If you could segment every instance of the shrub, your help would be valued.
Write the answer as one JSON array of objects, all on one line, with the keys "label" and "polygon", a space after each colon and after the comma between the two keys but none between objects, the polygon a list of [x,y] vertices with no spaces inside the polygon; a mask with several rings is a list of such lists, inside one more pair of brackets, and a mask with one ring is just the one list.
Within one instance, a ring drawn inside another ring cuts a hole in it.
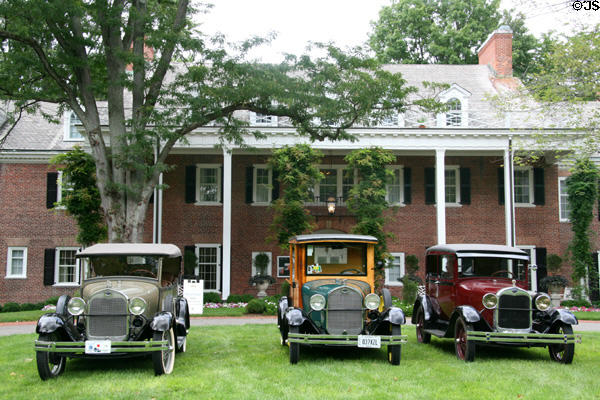
[{"label": "shrub", "polygon": [[263,314],[266,308],[266,304],[261,300],[257,299],[253,299],[248,302],[248,303],[246,307],[246,313],[255,314]]},{"label": "shrub", "polygon": [[287,280],[282,283],[280,291],[281,296],[289,296],[290,289],[290,285],[288,281]]},{"label": "shrub", "polygon": [[21,304],[20,309],[22,311],[29,311],[41,309],[37,307],[37,304],[29,303],[23,303],[25,304]]},{"label": "shrub", "polygon": [[226,299],[227,303],[247,303],[253,299],[254,299],[254,296],[250,294],[242,294],[240,295],[236,294],[232,294]]},{"label": "shrub", "polygon": [[413,280],[409,277],[405,277],[402,279],[403,285],[403,292],[402,297],[403,303],[414,304],[417,296],[418,290],[418,284]]},{"label": "shrub", "polygon": [[218,303],[222,302],[222,300],[220,294],[213,292],[205,292],[204,295],[204,303]]},{"label": "shrub", "polygon": [[2,310],[4,312],[16,312],[21,311],[21,307],[18,303],[12,302],[8,302],[10,303],[5,303]]},{"label": "shrub", "polygon": [[581,299],[579,300],[566,300],[561,302],[560,305],[566,307],[591,307],[591,304],[586,300]]},{"label": "shrub", "polygon": [[44,305],[56,305],[58,301],[59,297],[60,296],[53,296],[55,297],[51,297],[44,302]]}]

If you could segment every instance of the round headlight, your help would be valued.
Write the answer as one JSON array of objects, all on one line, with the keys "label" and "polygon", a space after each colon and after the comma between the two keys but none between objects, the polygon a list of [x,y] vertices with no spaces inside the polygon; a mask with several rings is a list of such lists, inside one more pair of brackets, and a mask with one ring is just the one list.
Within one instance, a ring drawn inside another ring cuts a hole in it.
[{"label": "round headlight", "polygon": [[373,310],[378,308],[380,303],[380,298],[377,294],[373,293],[371,293],[365,296],[365,298],[364,303],[366,308],[370,310]]},{"label": "round headlight", "polygon": [[315,311],[320,311],[324,308],[326,303],[325,298],[323,295],[319,294],[314,294],[310,299],[310,304],[311,308]]},{"label": "round headlight", "polygon": [[483,296],[482,302],[485,308],[489,309],[493,309],[497,307],[498,299],[496,295],[492,293],[488,293]]},{"label": "round headlight", "polygon": [[69,300],[67,307],[68,312],[73,315],[76,316],[83,314],[85,307],[86,303],[85,302],[82,298],[78,297],[74,297]]},{"label": "round headlight", "polygon": [[545,311],[550,308],[551,304],[551,300],[549,296],[545,294],[540,294],[535,300],[535,304],[538,310],[543,311]]},{"label": "round headlight", "polygon": [[146,304],[145,300],[139,297],[138,297],[131,299],[129,303],[129,310],[131,314],[135,315],[139,315],[143,313],[146,309]]}]

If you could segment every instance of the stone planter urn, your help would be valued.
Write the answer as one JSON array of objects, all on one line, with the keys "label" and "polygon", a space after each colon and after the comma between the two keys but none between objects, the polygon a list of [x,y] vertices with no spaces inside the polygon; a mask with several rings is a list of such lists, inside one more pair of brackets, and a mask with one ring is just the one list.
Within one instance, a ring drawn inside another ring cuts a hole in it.
[{"label": "stone planter urn", "polygon": [[267,296],[266,290],[267,290],[270,284],[269,280],[264,280],[256,284],[256,286],[258,290],[257,297],[259,298],[263,298]]}]

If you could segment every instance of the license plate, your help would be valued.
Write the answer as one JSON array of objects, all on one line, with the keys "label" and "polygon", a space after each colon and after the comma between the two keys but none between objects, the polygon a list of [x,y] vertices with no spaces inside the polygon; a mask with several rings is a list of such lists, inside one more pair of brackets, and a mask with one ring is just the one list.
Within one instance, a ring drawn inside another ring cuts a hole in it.
[{"label": "license plate", "polygon": [[380,348],[381,346],[381,340],[380,336],[364,335],[358,335],[358,347],[363,348]]},{"label": "license plate", "polygon": [[111,340],[101,340],[97,341],[89,340],[85,342],[85,354],[106,354],[111,353]]}]

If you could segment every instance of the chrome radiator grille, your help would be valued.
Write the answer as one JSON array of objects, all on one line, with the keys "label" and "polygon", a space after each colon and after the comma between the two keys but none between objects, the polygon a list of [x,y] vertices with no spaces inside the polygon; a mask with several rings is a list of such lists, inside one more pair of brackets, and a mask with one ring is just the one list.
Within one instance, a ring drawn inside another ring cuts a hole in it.
[{"label": "chrome radiator grille", "polygon": [[513,289],[506,290],[499,294],[498,298],[497,319],[497,324],[499,328],[512,329],[527,329],[531,328],[531,298],[526,291],[519,289],[511,288]]},{"label": "chrome radiator grille", "polygon": [[355,335],[361,333],[363,326],[363,311],[362,306],[363,300],[362,296],[357,290],[346,287],[340,287],[329,292],[327,303],[327,330],[329,334],[344,334]]},{"label": "chrome radiator grille", "polygon": [[127,299],[115,291],[103,291],[90,299],[88,312],[87,323],[88,336],[92,338],[101,337],[126,337],[128,326],[127,320],[128,316],[127,309]]}]

